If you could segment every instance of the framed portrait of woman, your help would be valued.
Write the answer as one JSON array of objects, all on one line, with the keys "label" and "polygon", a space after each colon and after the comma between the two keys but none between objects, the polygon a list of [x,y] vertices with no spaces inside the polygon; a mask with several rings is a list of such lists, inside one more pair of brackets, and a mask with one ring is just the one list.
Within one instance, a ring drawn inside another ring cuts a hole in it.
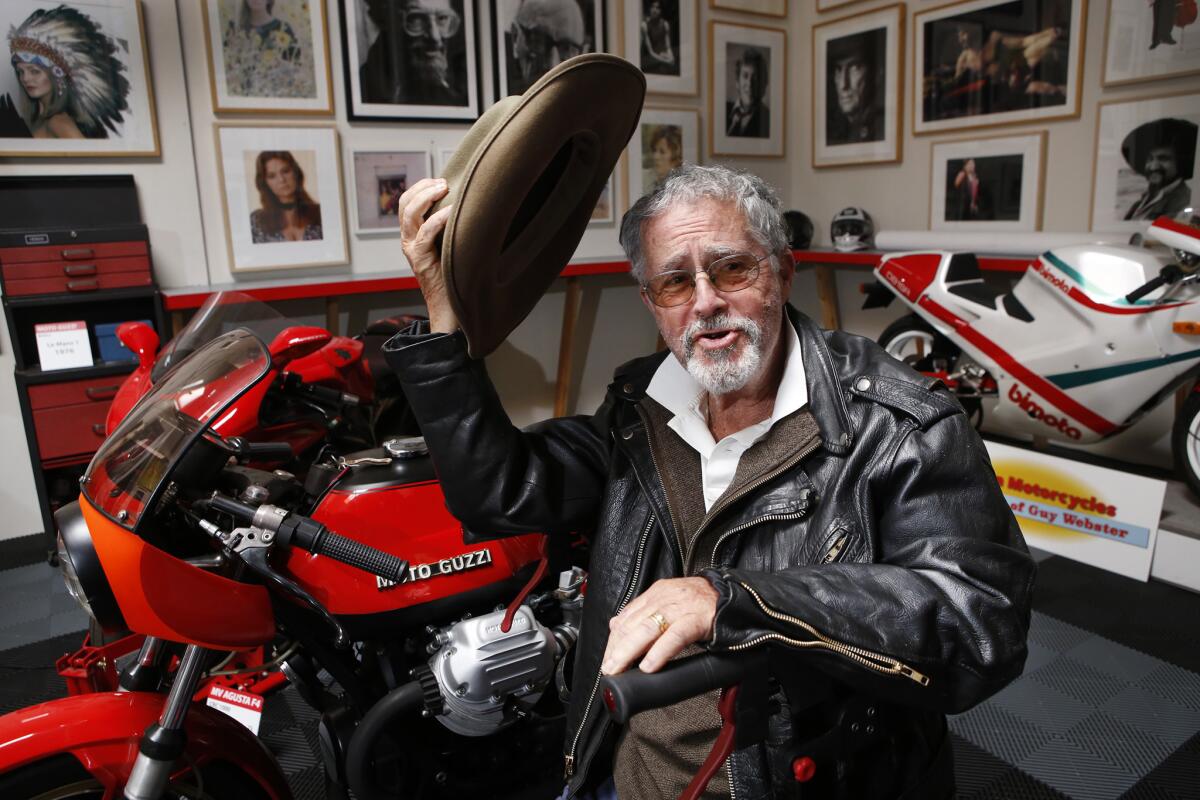
[{"label": "framed portrait of woman", "polygon": [[623,29],[625,57],[640,67],[646,78],[648,92],[663,94],[694,95],[698,92],[698,0],[624,0],[623,13]]},{"label": "framed portrait of woman", "polygon": [[0,29],[7,32],[10,68],[0,71],[0,156],[158,156],[159,148],[155,111],[140,4],[135,0],[89,0],[85,2],[46,3],[33,0],[6,0],[0,4]]},{"label": "framed portrait of woman", "polygon": [[348,255],[340,160],[336,127],[292,124],[287,127],[266,127],[247,124],[215,124],[216,149],[226,227],[230,271],[239,272],[325,266],[346,263]]},{"label": "framed portrait of woman", "polygon": [[709,21],[710,85],[709,99],[710,151],[712,155],[781,157],[785,154],[786,84],[786,31],[776,28]]},{"label": "framed portrait of woman", "polygon": [[1046,132],[1017,136],[979,137],[958,141],[936,142],[931,147],[931,189],[930,230],[1012,232],[1033,232],[1041,229]]},{"label": "framed portrait of woman", "polygon": [[700,163],[699,113],[693,110],[645,107],[628,149],[630,200],[634,201],[655,188],[671,170],[685,163]]},{"label": "framed portrait of woman", "polygon": [[214,111],[218,113],[298,114],[329,115],[333,113],[325,4],[306,0],[198,0],[202,5],[211,94]]}]

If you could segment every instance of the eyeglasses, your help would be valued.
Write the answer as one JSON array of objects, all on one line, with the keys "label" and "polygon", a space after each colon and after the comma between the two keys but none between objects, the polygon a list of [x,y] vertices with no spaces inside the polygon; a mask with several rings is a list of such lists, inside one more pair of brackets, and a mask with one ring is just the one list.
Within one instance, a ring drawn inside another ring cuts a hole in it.
[{"label": "eyeglasses", "polygon": [[[716,260],[702,269],[715,289],[723,293],[735,292],[746,288],[755,282],[760,271],[760,263],[768,258],[770,254],[757,257],[750,253],[735,253]],[[691,270],[667,270],[657,274],[642,285],[642,290],[654,304],[663,307],[674,307],[688,302],[694,297],[697,273]]]},{"label": "eyeglasses", "polygon": [[458,32],[461,22],[460,16],[452,11],[445,11],[405,10],[404,15],[404,29],[407,34],[415,37],[429,35],[435,27],[441,37],[446,38],[452,37]]}]

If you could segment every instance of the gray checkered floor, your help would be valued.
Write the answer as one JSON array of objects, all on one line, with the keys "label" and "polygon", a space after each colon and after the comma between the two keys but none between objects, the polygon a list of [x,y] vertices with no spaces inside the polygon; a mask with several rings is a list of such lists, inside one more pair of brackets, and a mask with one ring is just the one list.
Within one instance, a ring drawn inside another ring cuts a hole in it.
[{"label": "gray checkered floor", "polygon": [[[1200,624],[1200,596],[1158,583],[1142,584],[1057,558],[1041,562],[1025,672],[1017,681],[972,711],[951,717],[960,800],[1200,800]],[[36,565],[0,572],[0,712],[61,696],[64,688],[53,670],[53,659],[77,646],[86,619],[65,593],[56,569]],[[317,800],[326,796],[316,740],[316,714],[290,689],[269,701],[259,736],[277,756],[298,800]]]}]

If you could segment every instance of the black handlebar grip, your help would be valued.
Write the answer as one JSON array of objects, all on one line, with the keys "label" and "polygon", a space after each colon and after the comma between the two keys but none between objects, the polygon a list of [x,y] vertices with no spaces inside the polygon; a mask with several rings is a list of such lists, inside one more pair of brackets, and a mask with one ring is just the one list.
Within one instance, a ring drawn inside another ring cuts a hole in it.
[{"label": "black handlebar grip", "polygon": [[351,539],[336,534],[326,529],[322,535],[318,536],[310,549],[313,554],[325,556],[396,583],[401,583],[406,578],[409,562]]},{"label": "black handlebar grip", "polygon": [[730,686],[739,683],[746,670],[746,657],[739,654],[717,653],[705,653],[668,663],[657,673],[646,673],[636,669],[615,675],[604,675],[599,682],[602,696],[613,720],[619,724],[625,724],[633,716],[642,711],[668,706],[714,689]]},{"label": "black handlebar grip", "polygon": [[1130,303],[1135,303],[1143,297],[1149,294],[1161,286],[1168,281],[1167,277],[1161,274],[1129,293],[1125,296],[1125,300]]},{"label": "black handlebar grip", "polygon": [[214,491],[208,502],[209,506],[218,511],[231,515],[237,520],[247,524],[252,521],[257,509],[253,506],[245,504]]}]

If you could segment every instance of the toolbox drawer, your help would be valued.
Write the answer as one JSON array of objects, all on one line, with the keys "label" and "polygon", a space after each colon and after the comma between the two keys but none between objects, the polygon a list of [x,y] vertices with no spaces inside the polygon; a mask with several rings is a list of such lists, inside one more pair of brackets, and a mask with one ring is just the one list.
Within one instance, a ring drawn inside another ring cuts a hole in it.
[{"label": "toolbox drawer", "polygon": [[67,277],[71,278],[88,277],[104,274],[131,272],[144,272],[148,274],[150,270],[149,257],[143,255],[96,259],[74,262],[50,261],[0,265],[5,281],[26,279]]},{"label": "toolbox drawer", "polygon": [[90,454],[96,450],[105,437],[104,425],[110,401],[35,410],[32,414],[40,459],[44,461],[70,456]]},{"label": "toolbox drawer", "polygon": [[127,241],[48,245],[25,247],[12,247],[0,248],[0,265],[9,265],[33,262],[76,262],[115,257],[144,256],[149,254],[147,241]]},{"label": "toolbox drawer", "polygon": [[94,275],[79,277],[69,277],[65,275],[43,278],[24,278],[15,280],[5,279],[5,290],[9,296],[19,296],[63,293],[84,294],[107,289],[152,286],[153,282],[150,272],[146,271],[101,273]]},{"label": "toolbox drawer", "polygon": [[106,408],[127,376],[123,374],[55,383],[32,385],[27,388],[30,406],[33,411],[85,404],[101,405]]}]

